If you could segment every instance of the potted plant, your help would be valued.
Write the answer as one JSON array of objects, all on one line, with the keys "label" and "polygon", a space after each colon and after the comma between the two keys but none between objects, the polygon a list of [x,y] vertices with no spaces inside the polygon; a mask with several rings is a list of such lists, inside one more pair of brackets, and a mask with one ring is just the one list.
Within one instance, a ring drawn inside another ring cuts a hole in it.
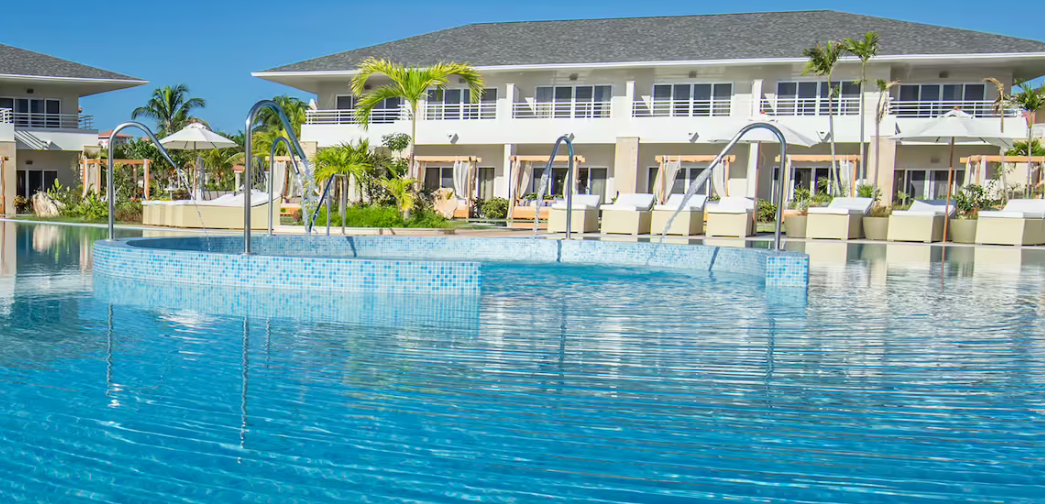
[{"label": "potted plant", "polygon": [[889,216],[892,212],[891,207],[884,207],[879,205],[881,194],[880,190],[870,185],[865,184],[857,185],[857,196],[864,198],[873,198],[873,208],[868,216],[863,217],[862,224],[865,238],[869,240],[878,240],[883,241],[887,239],[888,231]]},{"label": "potted plant", "polygon": [[978,214],[981,209],[994,206],[995,202],[989,199],[987,195],[989,191],[980,185],[970,184],[960,189],[955,196],[956,218],[950,220],[948,228],[948,240],[955,243],[974,243],[977,231]]},{"label": "potted plant", "polygon": [[810,191],[805,188],[796,188],[792,199],[789,203],[789,210],[785,212],[784,221],[784,230],[788,238],[805,238],[807,225],[807,212],[811,197]]}]

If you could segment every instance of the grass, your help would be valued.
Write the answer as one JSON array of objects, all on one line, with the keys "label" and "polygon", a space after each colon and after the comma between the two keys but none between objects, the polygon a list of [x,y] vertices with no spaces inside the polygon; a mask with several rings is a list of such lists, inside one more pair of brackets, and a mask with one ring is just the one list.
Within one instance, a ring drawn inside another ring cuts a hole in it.
[{"label": "grass", "polygon": [[[387,206],[351,206],[346,208],[344,226],[356,228],[459,228],[469,226],[466,222],[450,220],[432,211],[413,212],[409,219],[404,219],[395,207]],[[330,221],[331,227],[342,227],[341,211],[334,209]],[[315,223],[317,227],[324,227],[328,224],[325,206],[320,211]]]}]

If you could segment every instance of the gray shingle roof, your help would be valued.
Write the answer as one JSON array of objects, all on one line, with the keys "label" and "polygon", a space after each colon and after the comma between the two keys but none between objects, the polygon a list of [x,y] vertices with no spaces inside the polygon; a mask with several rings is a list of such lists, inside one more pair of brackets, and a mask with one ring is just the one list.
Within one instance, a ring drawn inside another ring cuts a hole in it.
[{"label": "gray shingle roof", "polygon": [[136,78],[69,61],[11,46],[0,44],[0,74],[13,75],[25,75],[45,77],[128,80],[137,81],[142,80]]},{"label": "gray shingle roof", "polygon": [[877,31],[881,37],[880,55],[923,54],[964,54],[1045,52],[1045,43],[1041,42],[966,30],[830,11],[814,11],[690,16],[519,22],[473,24],[381,44],[274,68],[270,72],[351,70],[367,57],[377,57],[413,65],[428,65],[443,61],[464,62],[479,66],[533,64],[703,60],[801,57],[802,50],[820,41],[860,37],[868,31]]}]

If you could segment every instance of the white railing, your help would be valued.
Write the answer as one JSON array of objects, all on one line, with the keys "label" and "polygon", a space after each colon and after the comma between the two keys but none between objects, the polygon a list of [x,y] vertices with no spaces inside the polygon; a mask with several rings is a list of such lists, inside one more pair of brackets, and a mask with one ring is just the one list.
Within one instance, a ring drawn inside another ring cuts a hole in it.
[{"label": "white railing", "polygon": [[[306,113],[306,124],[327,125],[347,125],[358,124],[354,109],[337,109],[333,110],[308,110]],[[394,108],[392,109],[374,109],[371,111],[370,124],[386,124],[408,119],[410,114],[407,108]]]},{"label": "white railing", "polygon": [[890,102],[889,113],[900,118],[931,118],[938,117],[952,110],[957,109],[974,116],[982,118],[999,117],[1004,113],[1005,117],[1014,117],[1019,115],[1017,110],[1009,109],[1001,111],[994,110],[994,102],[989,100],[971,101],[901,101],[895,100]]},{"label": "white railing", "polygon": [[12,109],[2,108],[0,111],[0,124],[8,124],[13,122],[13,113]]},{"label": "white railing", "polygon": [[706,117],[729,116],[731,112],[731,100],[727,99],[720,100],[656,100],[648,101],[640,100],[634,102],[632,116],[637,118],[646,117]]},{"label": "white railing", "polygon": [[[0,122],[6,122],[13,123],[16,127],[25,128],[73,129],[93,129],[93,116],[76,114],[63,114],[29,113],[11,112],[9,108],[6,113],[0,113]],[[10,117],[5,121],[3,117]]]},{"label": "white railing", "polygon": [[483,102],[475,104],[469,103],[460,103],[454,104],[429,102],[425,106],[425,113],[421,116],[426,120],[463,120],[496,119],[496,102]]},{"label": "white railing", "polygon": [[552,118],[561,119],[586,119],[609,118],[611,114],[611,102],[560,102],[556,103],[546,102],[540,102],[532,104],[521,102],[513,104],[513,118],[522,119]]},{"label": "white railing", "polygon": [[829,109],[834,111],[834,115],[859,115],[859,97],[843,97],[834,99],[831,108],[827,98],[787,98],[763,99],[761,103],[761,109],[764,114],[772,116],[828,116]]}]

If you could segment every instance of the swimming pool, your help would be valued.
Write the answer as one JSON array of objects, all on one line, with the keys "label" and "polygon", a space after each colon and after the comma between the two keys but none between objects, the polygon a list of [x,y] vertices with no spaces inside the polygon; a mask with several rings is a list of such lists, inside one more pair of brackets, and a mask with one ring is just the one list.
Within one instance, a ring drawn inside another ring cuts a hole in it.
[{"label": "swimming pool", "polygon": [[200,286],[172,288],[92,278],[90,242],[100,236],[93,230],[4,223],[0,290],[0,493],[6,502],[281,502],[712,502],[1040,502],[1045,494],[1045,327],[1045,269],[1039,259],[986,263],[958,250],[935,262],[911,260],[923,247],[812,250],[811,284],[806,295],[778,295],[750,275],[574,265],[483,264],[483,284],[478,298],[354,293],[331,299]]}]

